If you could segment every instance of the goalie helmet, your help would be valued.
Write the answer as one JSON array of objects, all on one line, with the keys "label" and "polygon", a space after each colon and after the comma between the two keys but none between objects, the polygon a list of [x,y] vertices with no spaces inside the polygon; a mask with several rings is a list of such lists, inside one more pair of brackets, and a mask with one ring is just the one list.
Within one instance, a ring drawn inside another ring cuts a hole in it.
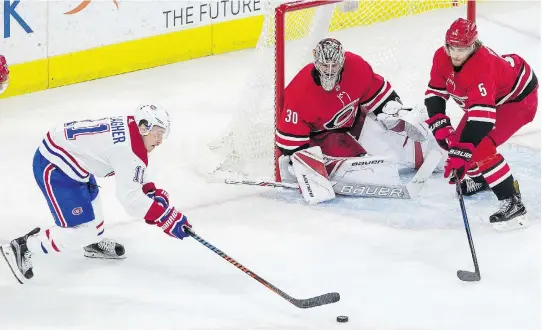
[{"label": "goalie helmet", "polygon": [[141,135],[147,135],[151,131],[154,126],[158,126],[164,128],[165,131],[163,137],[166,138],[168,137],[170,130],[170,118],[168,112],[162,107],[158,105],[154,104],[146,104],[138,107],[134,114],[134,118],[138,126],[144,124],[147,129],[146,134]]},{"label": "goalie helmet", "polygon": [[313,50],[314,64],[320,76],[320,82],[323,89],[327,91],[331,91],[337,82],[343,68],[345,57],[345,53],[341,44],[338,40],[331,38],[325,38],[319,42]]},{"label": "goalie helmet", "polygon": [[478,35],[477,27],[475,22],[471,21],[461,18],[459,18],[451,24],[450,28],[446,31],[445,42],[447,47],[450,46],[463,48],[470,47],[476,42]]}]

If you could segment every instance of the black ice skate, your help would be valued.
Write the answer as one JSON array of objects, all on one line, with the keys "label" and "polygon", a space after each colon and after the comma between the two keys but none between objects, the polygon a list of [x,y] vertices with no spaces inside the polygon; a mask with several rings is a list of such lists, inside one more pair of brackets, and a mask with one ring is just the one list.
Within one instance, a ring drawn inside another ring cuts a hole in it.
[{"label": "black ice skate", "polygon": [[120,244],[108,239],[104,239],[99,242],[91,244],[85,247],[84,248],[84,256],[90,258],[113,259],[126,259],[124,246]]},{"label": "black ice skate", "polygon": [[466,178],[461,182],[461,186],[462,194],[465,196],[470,196],[482,191],[489,190],[490,188],[483,178],[475,180],[471,178]]},{"label": "black ice skate", "polygon": [[519,191],[519,187],[516,180],[514,183],[516,194],[510,198],[499,201],[501,206],[497,212],[490,216],[490,221],[493,225],[495,230],[502,231],[517,229],[524,227],[527,225],[525,217],[526,211],[524,204],[522,202],[521,195]]},{"label": "black ice skate", "polygon": [[18,238],[11,241],[10,244],[6,245],[0,247],[2,254],[16,279],[22,284],[27,280],[31,279],[34,275],[33,272],[31,259],[34,254],[30,251],[29,251],[26,244],[28,237],[38,234],[40,230],[39,226],[24,236]]}]

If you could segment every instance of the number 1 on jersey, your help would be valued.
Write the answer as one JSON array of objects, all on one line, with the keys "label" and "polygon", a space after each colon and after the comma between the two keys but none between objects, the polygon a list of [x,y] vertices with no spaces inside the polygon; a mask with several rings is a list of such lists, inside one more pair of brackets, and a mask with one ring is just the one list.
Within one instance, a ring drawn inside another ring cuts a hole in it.
[{"label": "number 1 on jersey", "polygon": [[88,122],[92,123],[94,121],[88,120],[76,122],[65,123],[65,136],[67,140],[74,140],[80,135],[89,135],[102,133],[110,131],[110,125],[102,123],[86,126],[81,126],[75,127],[75,125],[84,122]]}]

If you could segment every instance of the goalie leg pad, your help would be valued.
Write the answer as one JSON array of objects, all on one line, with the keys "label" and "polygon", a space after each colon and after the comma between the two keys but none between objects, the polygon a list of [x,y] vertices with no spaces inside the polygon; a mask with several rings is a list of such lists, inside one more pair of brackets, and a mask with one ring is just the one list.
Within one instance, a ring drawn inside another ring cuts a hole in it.
[{"label": "goalie leg pad", "polygon": [[397,184],[400,180],[396,162],[390,161],[390,157],[370,156],[364,156],[366,157],[336,158],[326,157],[326,167],[328,171],[330,181],[339,183],[358,184]]},{"label": "goalie leg pad", "polygon": [[335,198],[335,193],[328,177],[323,158],[321,147],[312,147],[294,153],[291,158],[293,169],[297,179],[302,194],[306,202],[310,204],[315,204],[326,201],[331,200]]}]

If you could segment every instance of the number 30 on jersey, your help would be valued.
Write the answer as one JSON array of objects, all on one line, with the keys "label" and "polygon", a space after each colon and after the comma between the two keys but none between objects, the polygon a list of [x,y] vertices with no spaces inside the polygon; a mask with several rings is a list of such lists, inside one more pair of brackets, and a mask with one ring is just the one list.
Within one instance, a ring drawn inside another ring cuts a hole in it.
[{"label": "number 30 on jersey", "polygon": [[285,122],[290,123],[297,124],[298,122],[298,113],[289,109],[287,109],[286,112]]}]

